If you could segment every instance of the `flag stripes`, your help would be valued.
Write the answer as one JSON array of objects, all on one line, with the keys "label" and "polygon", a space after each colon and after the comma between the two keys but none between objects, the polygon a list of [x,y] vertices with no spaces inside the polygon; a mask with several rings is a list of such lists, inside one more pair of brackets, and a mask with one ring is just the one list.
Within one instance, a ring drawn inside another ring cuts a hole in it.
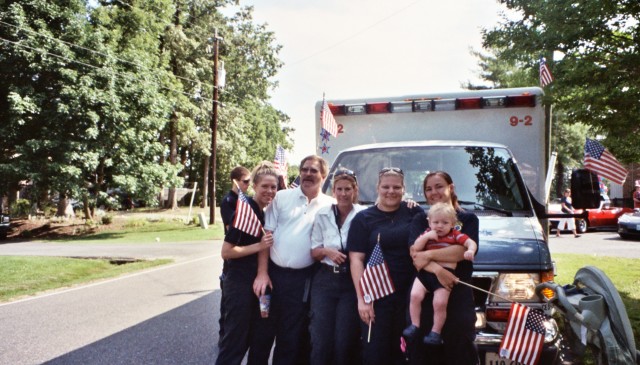
[{"label": "flag stripes", "polygon": [[234,220],[232,226],[239,230],[255,237],[259,236],[262,226],[259,219],[251,207],[246,196],[239,190]]},{"label": "flag stripes", "polygon": [[544,59],[541,56],[540,61],[539,69],[540,79],[540,83],[542,87],[544,87],[550,84],[554,79],[549,68],[546,63]]},{"label": "flag stripes", "polygon": [[328,105],[327,101],[323,99],[323,103],[322,108],[320,114],[321,124],[323,128],[333,136],[337,138],[338,131],[338,127],[333,115]]},{"label": "flag stripes", "polygon": [[538,363],[543,348],[545,329],[543,324],[544,314],[539,310],[533,309],[518,303],[513,303],[511,309],[506,330],[500,348],[500,356],[513,360],[526,365],[534,365]]},{"label": "flag stripes", "polygon": [[388,295],[392,294],[395,290],[393,283],[391,279],[388,267],[384,259],[379,243],[379,236],[378,241],[375,246],[367,265],[359,282],[365,302],[369,303]]},{"label": "flag stripes", "polygon": [[584,166],[602,177],[606,178],[618,184],[623,184],[626,179],[628,172],[608,150],[601,144],[595,140],[587,138],[585,145]]}]

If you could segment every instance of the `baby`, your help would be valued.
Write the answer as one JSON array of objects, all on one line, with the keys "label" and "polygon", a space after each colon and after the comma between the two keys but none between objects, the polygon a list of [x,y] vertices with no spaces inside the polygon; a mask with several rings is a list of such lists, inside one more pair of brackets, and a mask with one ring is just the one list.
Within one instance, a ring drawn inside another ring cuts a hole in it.
[{"label": "baby", "polygon": [[[411,324],[403,331],[403,335],[408,341],[413,340],[418,332],[420,324],[422,302],[428,292],[433,293],[433,308],[434,312],[433,325],[430,332],[424,337],[423,342],[429,345],[441,345],[443,342],[440,334],[446,320],[447,312],[447,306],[450,292],[441,285],[435,274],[421,270],[414,281],[411,291],[410,304],[410,314]],[[428,214],[429,227],[415,242],[413,248],[417,251],[438,249],[457,244],[462,245],[467,249],[464,254],[464,259],[473,261],[477,248],[477,244],[465,234],[455,229],[454,225],[457,221],[457,215],[455,210],[450,204],[442,203],[437,203],[430,207]],[[451,272],[455,270],[457,262],[436,262]]]}]

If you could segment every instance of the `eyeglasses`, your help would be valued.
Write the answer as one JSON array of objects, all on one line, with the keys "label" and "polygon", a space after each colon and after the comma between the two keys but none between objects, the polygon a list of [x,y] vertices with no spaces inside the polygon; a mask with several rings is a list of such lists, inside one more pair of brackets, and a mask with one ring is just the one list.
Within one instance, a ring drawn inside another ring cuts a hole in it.
[{"label": "eyeglasses", "polygon": [[334,178],[335,179],[340,176],[344,176],[342,175],[348,176],[352,178],[357,182],[357,179],[355,174],[354,171],[347,169],[340,169],[336,171],[333,176]]},{"label": "eyeglasses", "polygon": [[395,167],[385,167],[385,168],[380,169],[379,176],[385,175],[384,174],[392,172],[392,173],[396,173],[401,175],[404,176],[402,169]]},{"label": "eyeglasses", "polygon": [[245,184],[249,184],[250,183],[250,179],[246,179],[244,180],[240,180]]},{"label": "eyeglasses", "polygon": [[304,168],[300,168],[300,171],[304,173],[318,174],[320,171],[314,168],[302,167]]}]

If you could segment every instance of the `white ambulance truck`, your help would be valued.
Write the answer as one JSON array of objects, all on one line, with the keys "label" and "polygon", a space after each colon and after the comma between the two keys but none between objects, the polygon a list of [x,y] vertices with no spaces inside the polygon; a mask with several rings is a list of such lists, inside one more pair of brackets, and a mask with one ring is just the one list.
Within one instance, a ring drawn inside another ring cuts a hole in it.
[{"label": "white ambulance truck", "polygon": [[[539,88],[514,88],[351,100],[329,100],[328,105],[338,125],[338,137],[329,136],[320,125],[322,102],[316,104],[318,154],[328,160],[331,166],[330,176],[339,166],[353,170],[358,178],[360,203],[371,204],[375,201],[378,172],[382,167],[400,167],[404,172],[407,197],[426,207],[421,184],[429,171],[444,170],[452,176],[461,206],[480,218],[480,250],[474,262],[474,285],[500,296],[488,295],[480,291],[474,291],[477,316],[477,333],[476,342],[481,353],[481,362],[486,365],[515,364],[498,356],[498,350],[511,304],[500,297],[541,308],[550,314],[552,309],[535,295],[535,286],[542,282],[554,280],[554,267],[547,243],[546,221],[538,219],[545,213],[543,204],[545,197],[545,179],[548,156],[549,129],[546,125],[544,108],[542,104],[543,91]],[[556,322],[550,318],[546,323],[547,332],[540,364],[553,364],[560,361],[560,339]],[[330,194],[329,178],[323,192]]]}]

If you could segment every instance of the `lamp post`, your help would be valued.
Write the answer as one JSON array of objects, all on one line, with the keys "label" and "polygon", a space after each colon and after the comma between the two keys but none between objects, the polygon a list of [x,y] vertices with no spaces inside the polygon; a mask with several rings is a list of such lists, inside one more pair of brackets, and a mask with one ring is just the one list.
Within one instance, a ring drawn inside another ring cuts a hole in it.
[{"label": "lamp post", "polygon": [[212,118],[210,123],[212,136],[211,143],[210,170],[210,217],[209,224],[212,225],[215,223],[215,213],[216,199],[215,195],[216,179],[216,161],[217,141],[216,137],[217,131],[218,105],[218,93],[219,89],[218,78],[218,61],[219,41],[223,41],[223,38],[218,36],[217,30],[216,28],[213,39],[214,47],[213,51],[214,55],[213,76],[213,93],[212,114]]}]

